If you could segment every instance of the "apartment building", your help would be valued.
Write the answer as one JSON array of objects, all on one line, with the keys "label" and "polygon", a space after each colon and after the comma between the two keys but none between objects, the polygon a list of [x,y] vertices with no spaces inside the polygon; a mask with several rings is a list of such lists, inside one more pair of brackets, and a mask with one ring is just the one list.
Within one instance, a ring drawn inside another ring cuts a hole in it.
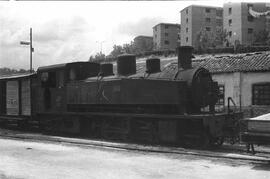
[{"label": "apartment building", "polygon": [[[267,30],[270,34],[270,13],[267,17],[266,15],[266,32]],[[266,7],[267,11],[270,11],[270,3],[266,3]]]},{"label": "apartment building", "polygon": [[257,34],[263,31],[263,30],[267,30],[266,25],[267,25],[266,16],[261,15],[257,17],[253,15],[249,12],[249,8],[250,8],[254,11],[259,12],[265,12],[267,9],[266,3],[255,3],[239,2],[237,3],[225,3],[223,7],[223,18],[224,16],[223,25],[224,29],[228,32],[228,38],[227,36],[228,41],[231,46],[240,44],[246,46],[251,45],[254,43],[255,39],[255,34]]},{"label": "apartment building", "polygon": [[134,46],[136,50],[137,51],[142,53],[143,52],[149,51],[153,50],[153,37],[149,36],[143,36],[141,35],[134,38]]},{"label": "apartment building", "polygon": [[196,5],[192,5],[187,7],[180,11],[181,21],[181,46],[192,46],[196,49],[196,41],[198,37],[198,33],[203,32],[208,33],[210,37],[214,38],[216,34],[217,31],[222,29],[223,23],[223,10],[221,7],[201,6]]},{"label": "apartment building", "polygon": [[179,36],[180,30],[180,24],[164,23],[159,23],[153,27],[153,40],[154,50],[175,50],[178,45],[179,47],[180,43],[180,34]]}]

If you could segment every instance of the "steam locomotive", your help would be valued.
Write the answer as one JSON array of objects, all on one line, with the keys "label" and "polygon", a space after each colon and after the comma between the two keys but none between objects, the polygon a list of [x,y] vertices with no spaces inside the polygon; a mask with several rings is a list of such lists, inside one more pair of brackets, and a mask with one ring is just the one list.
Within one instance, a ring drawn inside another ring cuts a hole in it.
[{"label": "steam locomotive", "polygon": [[[23,78],[0,79],[1,91],[1,118],[13,117],[20,119],[20,124],[31,124],[36,122],[39,129],[43,131],[77,134],[94,138],[99,138],[111,140],[121,140],[135,142],[143,142],[159,144],[163,143],[177,145],[185,144],[198,146],[221,145],[226,137],[232,139],[238,136],[236,124],[241,117],[241,113],[232,112],[220,113],[215,113],[215,104],[218,99],[218,83],[212,80],[210,72],[203,68],[192,68],[192,47],[184,46],[178,48],[178,66],[160,69],[160,58],[150,58],[146,60],[146,68],[144,72],[136,73],[136,57],[131,54],[124,54],[117,57],[117,75],[113,71],[113,64],[101,64],[89,62],[78,62],[40,67],[36,73]],[[17,113],[12,112],[11,97],[12,87],[17,89],[18,97]],[[14,87],[14,80],[19,83]],[[28,83],[23,82],[27,78]]]}]

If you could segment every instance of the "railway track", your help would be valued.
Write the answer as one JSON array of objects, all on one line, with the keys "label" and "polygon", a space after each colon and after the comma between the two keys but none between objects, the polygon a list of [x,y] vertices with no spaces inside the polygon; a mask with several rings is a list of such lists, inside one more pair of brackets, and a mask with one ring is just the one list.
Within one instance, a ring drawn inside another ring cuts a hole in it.
[{"label": "railway track", "polygon": [[7,139],[19,140],[39,142],[47,142],[82,147],[86,148],[89,147],[112,149],[119,150],[124,150],[140,152],[159,153],[167,154],[190,155],[199,157],[203,157],[217,159],[224,159],[245,161],[253,163],[259,163],[270,164],[270,151],[257,151],[256,155],[246,154],[244,146],[237,145],[237,147],[233,146],[226,145],[218,149],[208,150],[204,150],[194,149],[175,147],[155,146],[136,144],[124,143],[110,142],[97,140],[83,139],[63,137],[45,135],[36,133],[25,133],[18,131],[14,131],[3,129],[5,130],[0,129],[0,137]]}]

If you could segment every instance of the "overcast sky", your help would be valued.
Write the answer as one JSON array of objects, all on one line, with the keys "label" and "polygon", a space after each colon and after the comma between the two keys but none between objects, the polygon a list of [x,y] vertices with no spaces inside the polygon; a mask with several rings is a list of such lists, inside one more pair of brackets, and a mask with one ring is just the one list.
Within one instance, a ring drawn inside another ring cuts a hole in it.
[{"label": "overcast sky", "polygon": [[0,1],[0,68],[5,67],[20,69],[20,68],[29,69],[29,46],[20,46],[19,41],[29,41],[29,28],[33,27],[33,46],[35,50],[33,54],[33,65],[36,70],[40,66],[73,61],[87,61],[90,55],[93,55],[101,50],[101,42],[103,51],[107,56],[110,52],[114,44],[120,45],[131,42],[136,35],[147,35],[152,36],[152,27],[157,24],[162,22],[175,23],[180,23],[180,10],[192,4],[216,6],[222,6],[225,1],[211,0],[206,1],[138,1],[134,2],[126,1],[72,1],[60,2],[62,1],[47,2],[43,1],[37,2],[27,1],[29,2],[10,2]]}]

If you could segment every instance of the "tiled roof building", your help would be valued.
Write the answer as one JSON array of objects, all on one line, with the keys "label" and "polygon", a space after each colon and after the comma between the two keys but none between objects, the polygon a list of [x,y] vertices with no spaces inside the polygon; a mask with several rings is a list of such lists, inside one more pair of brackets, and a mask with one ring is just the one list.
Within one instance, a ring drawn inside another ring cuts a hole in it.
[{"label": "tiled roof building", "polygon": [[247,54],[241,55],[229,56],[213,57],[205,60],[204,62],[200,63],[200,66],[205,68],[209,70],[212,73],[219,73],[240,72],[251,72],[266,71],[270,71],[270,53],[264,53],[260,54]]},{"label": "tiled roof building", "polygon": [[[208,56],[202,57],[198,56],[193,59],[192,66],[195,67],[203,67],[207,69],[212,73],[219,73],[242,72],[257,72],[270,71],[270,52],[263,52],[259,53],[241,54],[232,55],[212,56]],[[177,70],[177,57],[172,57],[168,58],[161,58],[161,69],[163,69],[166,71],[171,70],[171,73],[175,73]],[[138,63],[137,64],[137,72],[140,73],[145,71],[145,65],[144,60],[143,60]]]},{"label": "tiled roof building", "polygon": [[[270,52],[261,52],[263,53],[243,54],[231,55],[196,57],[193,60],[193,67],[203,67],[209,70],[212,74],[213,79],[218,82],[220,90],[220,97],[216,110],[222,110],[227,104],[226,102],[228,97],[232,97],[237,106],[242,108],[245,113],[245,116],[255,116],[269,112],[270,112]],[[156,77],[171,78],[178,72],[177,57],[171,57],[169,58],[161,58],[161,66],[162,72],[160,73],[150,75],[147,77]],[[141,73],[134,76],[135,77],[140,75],[145,72],[145,63],[141,60],[137,63],[137,73]]]}]

